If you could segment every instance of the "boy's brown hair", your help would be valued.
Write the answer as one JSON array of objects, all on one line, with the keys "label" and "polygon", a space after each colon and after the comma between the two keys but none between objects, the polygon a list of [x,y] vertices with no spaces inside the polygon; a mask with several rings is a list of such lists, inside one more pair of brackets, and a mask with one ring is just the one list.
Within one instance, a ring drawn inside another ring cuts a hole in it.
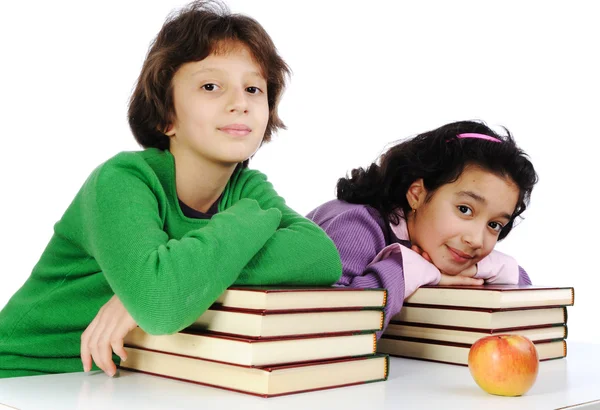
[{"label": "boy's brown hair", "polygon": [[169,16],[151,46],[143,66],[129,104],[128,118],[130,127],[138,143],[146,148],[151,147],[168,150],[170,139],[164,132],[175,119],[172,80],[175,73],[182,64],[189,62],[200,61],[212,54],[225,52],[228,44],[241,44],[248,49],[259,66],[267,82],[267,94],[269,109],[269,118],[262,143],[270,141],[272,134],[278,129],[286,129],[277,112],[278,103],[290,71],[288,66],[279,55],[272,40],[260,24],[252,18],[237,14],[232,14],[226,6],[217,1],[195,1],[173,15]]}]

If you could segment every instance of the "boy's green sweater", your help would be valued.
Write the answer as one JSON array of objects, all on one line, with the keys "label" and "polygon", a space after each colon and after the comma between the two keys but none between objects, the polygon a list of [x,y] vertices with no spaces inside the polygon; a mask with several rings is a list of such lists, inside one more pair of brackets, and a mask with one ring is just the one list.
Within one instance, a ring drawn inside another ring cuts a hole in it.
[{"label": "boy's green sweater", "polygon": [[0,313],[0,378],[50,373],[82,371],[80,356],[80,337],[105,302],[115,293],[141,328],[150,334],[167,334],[176,332],[190,325],[231,285],[312,285],[329,286],[341,276],[341,264],[335,245],[319,227],[289,208],[262,174],[254,170],[244,169],[236,171],[226,186],[218,206],[219,212],[210,219],[192,219],[183,215],[176,195],[174,158],[169,151],[149,149],[139,152],[120,153],[96,169],[85,183],[54,229],[54,234],[29,278]]}]

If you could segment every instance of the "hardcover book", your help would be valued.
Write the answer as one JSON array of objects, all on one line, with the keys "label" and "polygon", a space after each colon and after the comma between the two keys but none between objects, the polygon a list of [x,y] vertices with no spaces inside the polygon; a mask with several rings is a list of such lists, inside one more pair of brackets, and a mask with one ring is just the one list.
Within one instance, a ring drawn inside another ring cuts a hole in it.
[{"label": "hardcover book", "polygon": [[256,338],[349,332],[370,331],[378,331],[382,329],[384,318],[384,312],[380,309],[344,309],[321,311],[323,310],[291,310],[287,311],[275,310],[253,310],[229,308],[213,305],[194,322],[190,328],[200,330]]},{"label": "hardcover book", "polygon": [[483,285],[481,286],[425,286],[418,289],[409,297],[405,301],[405,305],[428,305],[469,307],[497,309],[537,307],[570,306],[574,304],[574,287],[551,287],[524,285]]},{"label": "hardcover book", "polygon": [[140,327],[133,330],[125,337],[124,342],[127,346],[136,347],[240,365],[251,366],[263,366],[312,361],[374,354],[376,347],[376,337],[374,333],[351,333],[313,336],[269,338],[256,339],[226,336],[206,333],[197,333],[190,330],[185,330],[175,334],[158,336],[146,334]]},{"label": "hardcover book", "polygon": [[[400,337],[382,336],[378,342],[378,352],[401,357],[426,360],[451,364],[468,365],[468,356],[471,344],[463,344],[422,340],[408,340]],[[562,340],[557,341],[543,342],[534,342],[538,355],[540,361],[555,359],[566,357],[567,353],[567,346],[566,341]]]},{"label": "hardcover book", "polygon": [[389,360],[387,355],[378,354],[356,358],[340,359],[270,367],[248,367],[200,359],[191,357],[129,347],[124,347],[128,355],[127,361],[122,363],[119,367],[151,374],[266,397],[276,396],[386,380],[388,376]]},{"label": "hardcover book", "polygon": [[567,325],[538,326],[514,328],[488,329],[464,328],[433,325],[408,324],[390,323],[383,334],[386,336],[397,336],[412,339],[425,339],[429,340],[468,344],[474,343],[479,339],[483,337],[502,334],[515,334],[524,336],[534,342],[539,341],[545,341],[567,339]]},{"label": "hardcover book", "polygon": [[488,329],[496,329],[560,324],[567,323],[567,311],[565,307],[543,308],[532,308],[516,310],[450,307],[432,306],[428,307],[422,306],[413,306],[405,305],[400,312],[392,317],[391,322],[403,324],[422,324],[469,328]]},{"label": "hardcover book", "polygon": [[387,299],[387,291],[383,289],[370,288],[326,287],[289,288],[273,287],[250,287],[231,287],[222,294],[215,303],[226,307],[246,309],[265,310],[293,310],[351,308],[362,308],[366,307],[379,308],[385,307]]}]

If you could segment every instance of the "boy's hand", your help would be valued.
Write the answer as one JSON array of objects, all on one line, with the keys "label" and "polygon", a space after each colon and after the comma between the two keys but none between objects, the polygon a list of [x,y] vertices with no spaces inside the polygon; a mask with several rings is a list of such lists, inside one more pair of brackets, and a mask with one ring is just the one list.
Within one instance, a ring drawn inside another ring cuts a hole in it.
[{"label": "boy's hand", "polygon": [[84,371],[90,371],[92,367],[92,361],[109,376],[112,377],[116,372],[116,367],[112,359],[112,351],[120,357],[122,361],[126,360],[127,355],[123,347],[123,340],[127,333],[136,327],[137,323],[132,318],[116,295],[114,295],[99,311],[94,319],[83,333],[81,339],[81,348],[80,353]]},{"label": "boy's hand", "polygon": [[[456,275],[450,275],[440,270],[441,276],[440,282],[437,284],[446,286],[453,285],[463,285],[472,286],[481,285],[484,283],[483,279],[479,279],[473,278],[477,273],[477,265],[472,265],[472,266]],[[433,263],[429,255],[419,247],[415,245],[411,245],[411,249],[421,255],[424,259],[433,264]]]}]

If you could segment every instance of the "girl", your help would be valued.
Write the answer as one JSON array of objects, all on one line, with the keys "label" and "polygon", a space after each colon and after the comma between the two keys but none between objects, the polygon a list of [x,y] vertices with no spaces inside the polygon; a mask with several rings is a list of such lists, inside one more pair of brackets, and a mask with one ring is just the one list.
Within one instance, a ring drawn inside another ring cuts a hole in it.
[{"label": "girl", "polygon": [[485,283],[531,284],[528,274],[510,257],[493,250],[497,241],[505,238],[512,229],[515,220],[525,209],[538,176],[525,153],[517,147],[511,135],[500,136],[482,123],[465,121],[449,124],[404,141],[390,148],[381,158],[366,169],[355,168],[349,177],[340,179],[337,185],[337,199],[324,204],[309,213],[308,217],[320,225],[335,242],[342,259],[343,275],[337,285],[355,287],[382,287],[388,289],[385,324],[401,309],[404,300],[422,285],[479,285]]},{"label": "girl", "polygon": [[126,360],[121,341],[136,324],[152,335],[174,333],[188,326],[209,307],[226,288],[232,285],[330,285],[341,277],[341,263],[334,244],[320,228],[288,207],[261,173],[247,168],[249,158],[283,125],[276,111],[288,70],[265,30],[252,18],[231,14],[221,5],[196,1],[166,21],[149,51],[129,104],[129,122],[136,140],[146,149],[139,152],[122,152],[100,166],[89,177],[55,228],[54,234],[28,280],[0,313],[0,377],[20,376],[75,371],[92,369],[92,361],[111,376],[117,371],[113,361]]}]

